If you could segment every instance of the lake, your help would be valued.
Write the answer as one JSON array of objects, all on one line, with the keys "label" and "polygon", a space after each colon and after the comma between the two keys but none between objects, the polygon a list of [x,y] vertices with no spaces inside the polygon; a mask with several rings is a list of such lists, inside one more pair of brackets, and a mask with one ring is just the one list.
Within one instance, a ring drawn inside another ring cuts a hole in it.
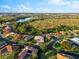
[{"label": "lake", "polygon": [[23,22],[28,21],[33,19],[31,18],[25,18],[23,19],[19,19],[15,22],[19,23],[17,22]]}]

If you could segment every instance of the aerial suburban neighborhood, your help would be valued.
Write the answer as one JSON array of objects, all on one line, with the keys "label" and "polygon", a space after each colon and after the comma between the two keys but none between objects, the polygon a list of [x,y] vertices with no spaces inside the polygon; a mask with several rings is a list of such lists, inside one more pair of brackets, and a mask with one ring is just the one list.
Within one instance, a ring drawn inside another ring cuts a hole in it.
[{"label": "aerial suburban neighborhood", "polygon": [[[33,13],[29,14],[31,13],[27,13],[21,14],[23,13],[17,14],[6,14],[2,13],[0,17],[0,59],[79,59],[79,14],[75,14],[76,13],[70,14],[66,14],[62,13],[61,15],[59,14],[53,14],[47,13],[49,14],[43,13]],[[74,15],[74,18],[73,16]]]},{"label": "aerial suburban neighborhood", "polygon": [[0,59],[79,59],[79,0],[0,0]]}]

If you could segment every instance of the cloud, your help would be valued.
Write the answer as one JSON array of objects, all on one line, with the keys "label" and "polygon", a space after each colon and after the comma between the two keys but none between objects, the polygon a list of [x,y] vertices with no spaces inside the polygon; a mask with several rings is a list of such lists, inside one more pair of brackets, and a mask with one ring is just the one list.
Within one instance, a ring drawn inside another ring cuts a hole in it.
[{"label": "cloud", "polygon": [[79,1],[74,1],[67,6],[71,8],[79,9]]},{"label": "cloud", "polygon": [[59,5],[69,5],[71,2],[70,1],[62,0],[48,0],[48,4]]},{"label": "cloud", "polygon": [[63,1],[64,0],[49,0],[54,3],[59,3]]},{"label": "cloud", "polygon": [[[0,12],[68,12],[79,11],[79,1],[75,0],[77,1],[73,0],[74,1],[66,0],[44,0],[43,2],[39,2],[35,4],[30,3],[30,1],[28,1],[25,3],[19,3],[16,5],[17,4],[13,5],[8,4],[6,5],[0,5]],[[8,1],[9,0],[7,0],[7,1]]]},{"label": "cloud", "polygon": [[64,0],[48,0],[48,3],[51,4],[57,5],[65,3],[62,1]]},{"label": "cloud", "polygon": [[0,5],[1,9],[10,9],[12,8],[8,5],[1,5],[1,7]]},{"label": "cloud", "polygon": [[57,6],[64,6],[69,8],[73,8],[76,9],[74,8],[79,9],[79,1],[76,1],[72,0],[74,1],[62,0],[48,0],[48,4],[54,5]]},{"label": "cloud", "polygon": [[0,12],[30,12],[32,8],[29,7],[29,3],[25,4],[27,5],[23,4],[18,4],[13,7],[11,7],[8,5],[1,5],[0,8]]},{"label": "cloud", "polygon": [[17,12],[27,12],[31,11],[31,8],[26,5],[22,4],[19,4],[15,6],[14,11]]},{"label": "cloud", "polygon": [[8,5],[1,5],[0,8],[0,12],[9,12],[11,9],[12,8]]},{"label": "cloud", "polygon": [[71,8],[79,8],[79,1],[72,1],[60,0],[48,0],[48,4],[57,5],[64,5]]}]

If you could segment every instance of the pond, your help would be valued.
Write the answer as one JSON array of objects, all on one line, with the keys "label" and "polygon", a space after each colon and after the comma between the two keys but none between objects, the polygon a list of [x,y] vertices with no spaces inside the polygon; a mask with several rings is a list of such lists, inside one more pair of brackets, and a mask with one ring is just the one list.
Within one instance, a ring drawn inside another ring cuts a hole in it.
[{"label": "pond", "polygon": [[19,23],[17,22],[23,22],[28,21],[33,19],[31,18],[24,18],[23,19],[19,19],[15,22]]}]

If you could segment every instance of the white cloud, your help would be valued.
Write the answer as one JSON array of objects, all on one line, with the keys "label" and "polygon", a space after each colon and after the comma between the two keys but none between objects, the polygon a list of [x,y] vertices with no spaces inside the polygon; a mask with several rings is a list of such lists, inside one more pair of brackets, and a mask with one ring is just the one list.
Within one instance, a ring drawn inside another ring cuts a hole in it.
[{"label": "white cloud", "polygon": [[16,5],[16,7],[14,9],[15,12],[27,12],[31,11],[31,8],[26,5],[22,4],[18,5]]},{"label": "white cloud", "polygon": [[61,3],[62,2],[64,1],[62,0],[48,0],[48,3],[51,4],[57,5]]},{"label": "white cloud", "polygon": [[73,8],[79,9],[79,2],[78,1],[74,1],[68,5],[68,7]]},{"label": "white cloud", "polygon": [[48,0],[48,4],[59,5],[66,5],[70,4],[70,1],[60,0]]},{"label": "white cloud", "polygon": [[59,3],[63,1],[64,0],[51,0],[51,2],[55,3]]},{"label": "white cloud", "polygon": [[73,8],[76,9],[74,8],[79,9],[79,1],[72,1],[60,0],[48,0],[48,4],[59,6],[62,5],[69,8]]},{"label": "white cloud", "polygon": [[1,5],[1,7],[0,5],[1,9],[10,9],[12,8],[8,5]]},{"label": "white cloud", "polygon": [[29,5],[31,4],[28,3],[26,4],[18,4],[13,7],[11,7],[8,5],[1,5],[0,7],[0,11],[3,12],[28,12],[32,11],[32,7],[31,9]]},{"label": "white cloud", "polygon": [[9,5],[1,5],[0,8],[0,12],[10,12],[11,8]]}]

